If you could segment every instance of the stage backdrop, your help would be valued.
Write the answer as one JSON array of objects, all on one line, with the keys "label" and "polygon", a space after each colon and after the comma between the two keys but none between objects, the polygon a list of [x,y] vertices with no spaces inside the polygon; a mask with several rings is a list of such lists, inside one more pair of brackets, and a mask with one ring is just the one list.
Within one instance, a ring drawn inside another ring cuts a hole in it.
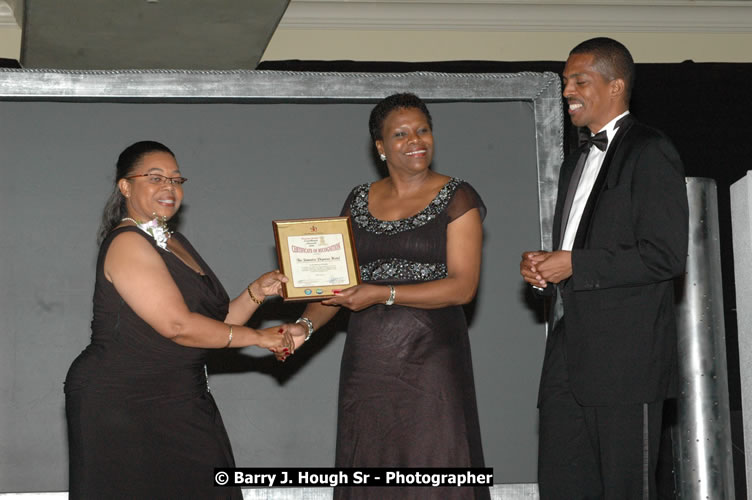
[{"label": "stage backdrop", "polygon": [[[540,233],[541,221],[551,217],[557,168],[562,156],[562,119],[558,77],[552,73],[503,75],[385,74],[301,74],[281,72],[110,72],[0,71],[0,257],[0,492],[67,490],[67,457],[63,389],[67,368],[89,341],[96,246],[95,237],[105,199],[111,190],[117,153],[133,142],[145,139],[161,141],[173,149],[188,181],[178,227],[192,242],[234,297],[258,274],[277,267],[271,220],[336,215],[352,186],[379,178],[379,163],[374,157],[366,125],[373,102],[395,91],[414,91],[428,100],[435,127],[434,170],[470,181],[489,207],[484,226],[483,273],[477,298],[467,309],[485,456],[498,484],[535,482],[537,430],[536,393],[545,337],[541,306],[528,296],[517,269],[521,251],[547,246],[550,235]],[[332,466],[334,456],[337,386],[346,319],[343,313],[331,328],[323,329],[284,365],[257,348],[214,352],[209,368],[211,386],[228,429],[239,467]],[[260,309],[252,324],[269,325],[297,318],[302,306],[270,301]]]}]

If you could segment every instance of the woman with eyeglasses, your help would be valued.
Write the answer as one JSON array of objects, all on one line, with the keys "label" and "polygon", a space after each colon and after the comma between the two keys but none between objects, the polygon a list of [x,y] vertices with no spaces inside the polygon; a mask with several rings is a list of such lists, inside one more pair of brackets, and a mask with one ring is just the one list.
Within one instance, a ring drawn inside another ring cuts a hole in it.
[{"label": "woman with eyeglasses", "polygon": [[214,467],[234,467],[233,453],[222,420],[208,387],[205,362],[208,349],[254,346],[270,349],[282,358],[294,348],[290,335],[277,329],[257,330],[244,326],[266,296],[277,294],[286,278],[276,271],[263,274],[231,301],[215,274],[182,234],[168,230],[167,223],[181,207],[184,181],[172,151],[158,142],[144,141],[129,146],[119,156],[114,190],[106,205],[99,233],[100,249],[96,269],[91,343],[71,365],[65,383],[69,449],[69,498],[243,498],[240,489],[214,488]]}]

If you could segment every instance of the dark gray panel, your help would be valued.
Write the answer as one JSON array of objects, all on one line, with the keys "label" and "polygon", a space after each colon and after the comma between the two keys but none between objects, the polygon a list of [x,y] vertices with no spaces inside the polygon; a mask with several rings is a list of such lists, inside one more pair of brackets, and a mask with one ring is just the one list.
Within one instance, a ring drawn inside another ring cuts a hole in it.
[{"label": "dark gray panel", "polygon": [[[88,342],[95,254],[95,234],[103,202],[110,190],[116,156],[123,147],[142,138],[161,140],[173,148],[187,178],[181,227],[234,296],[258,274],[275,265],[271,219],[337,214],[350,187],[379,176],[371,155],[366,122],[371,103],[158,104],[19,102],[0,102],[0,146],[4,154],[0,169],[0,226],[6,236],[0,242],[1,317],[0,327],[0,491],[60,490],[66,488],[66,448],[62,382],[70,362]],[[545,330],[525,301],[524,287],[518,274],[519,252],[540,245],[538,185],[541,140],[554,140],[536,135],[541,126],[534,101],[515,100],[507,102],[436,102],[429,104],[434,116],[436,144],[435,170],[466,179],[477,188],[487,205],[482,283],[471,316],[471,336],[485,453],[499,483],[534,482],[537,433],[535,401]],[[222,411],[239,466],[330,466],[333,461],[339,359],[345,335],[340,328],[315,339],[285,365],[278,365],[253,347],[213,357],[211,385]],[[265,323],[297,317],[298,307],[270,303],[259,312]]]}]

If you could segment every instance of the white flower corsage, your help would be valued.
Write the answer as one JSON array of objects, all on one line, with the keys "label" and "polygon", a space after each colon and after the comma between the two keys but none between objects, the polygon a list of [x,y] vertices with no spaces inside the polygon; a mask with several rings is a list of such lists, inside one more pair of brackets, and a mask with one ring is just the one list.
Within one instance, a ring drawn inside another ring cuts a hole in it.
[{"label": "white flower corsage", "polygon": [[159,247],[167,251],[167,242],[173,233],[168,229],[166,217],[159,217],[154,214],[154,218],[149,221],[141,223],[129,217],[125,218],[121,220],[128,220],[134,222],[137,226],[139,228],[151,236]]}]

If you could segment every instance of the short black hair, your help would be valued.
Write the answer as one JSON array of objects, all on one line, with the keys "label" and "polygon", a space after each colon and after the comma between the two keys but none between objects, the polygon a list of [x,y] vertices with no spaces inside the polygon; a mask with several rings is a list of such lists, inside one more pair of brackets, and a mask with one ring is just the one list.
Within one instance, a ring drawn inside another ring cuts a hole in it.
[{"label": "short black hair", "polygon": [[372,109],[369,120],[369,128],[372,141],[383,140],[383,128],[386,117],[393,111],[397,109],[417,109],[422,112],[425,116],[431,129],[433,129],[432,118],[428,109],[423,101],[417,95],[410,93],[397,93],[384,98]]},{"label": "short black hair", "polygon": [[582,42],[575,47],[570,51],[570,55],[577,54],[592,54],[594,57],[594,65],[597,70],[606,80],[611,81],[618,78],[622,79],[625,83],[625,101],[627,105],[630,100],[635,78],[635,67],[633,59],[628,49],[621,43],[613,39],[605,37],[597,37]]}]

